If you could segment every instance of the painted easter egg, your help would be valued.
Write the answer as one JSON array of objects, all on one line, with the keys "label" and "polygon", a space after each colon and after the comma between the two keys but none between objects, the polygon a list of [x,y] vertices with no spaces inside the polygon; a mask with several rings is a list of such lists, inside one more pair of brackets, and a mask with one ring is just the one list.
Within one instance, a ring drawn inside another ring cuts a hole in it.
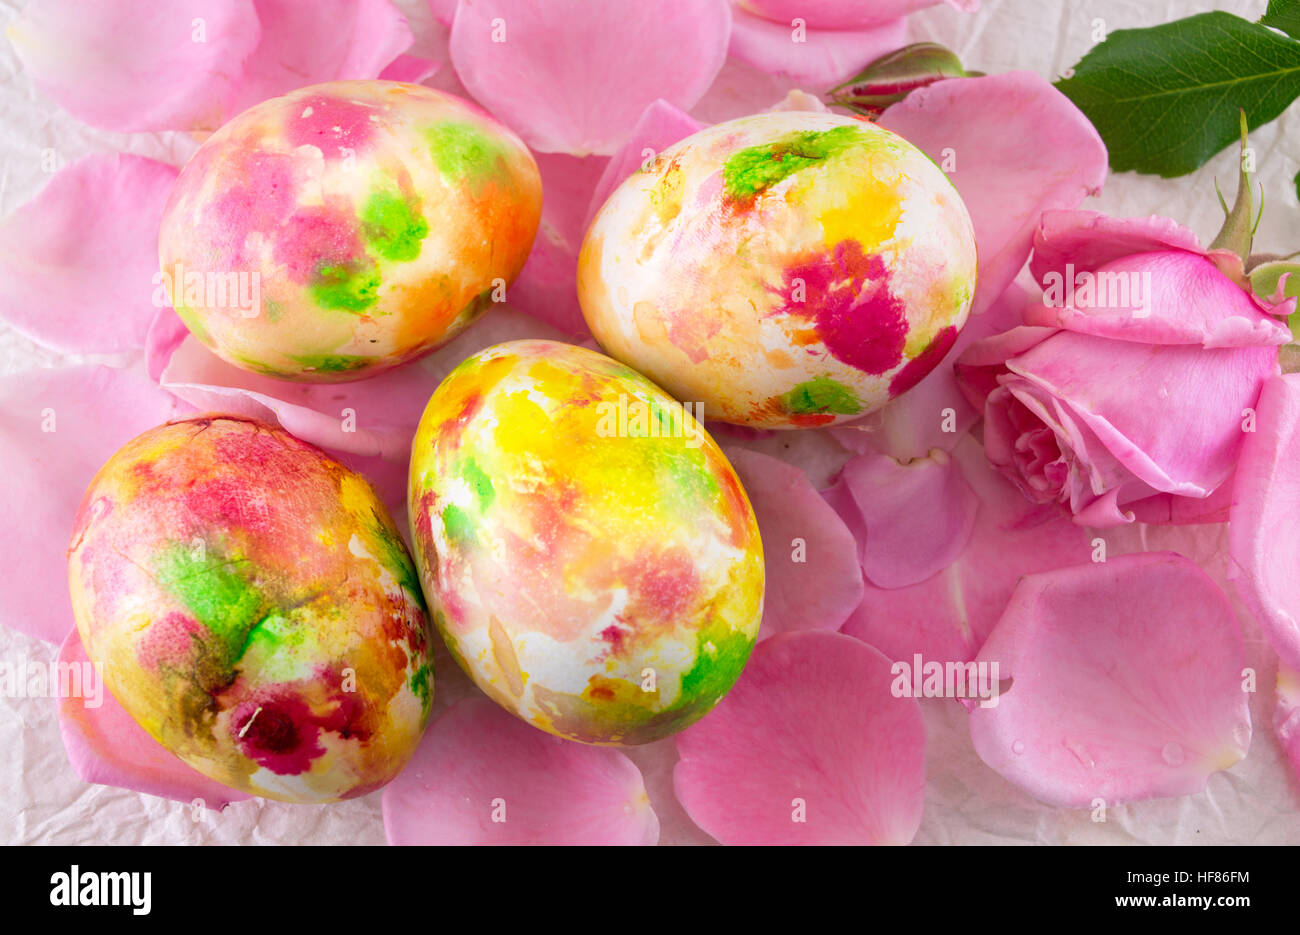
[{"label": "painted easter egg", "polygon": [[251,794],[296,802],[326,802],[363,795],[392,780],[413,753],[429,716],[433,681],[426,610],[415,571],[400,535],[368,481],[308,444],[265,422],[226,416],[200,416],[154,428],[126,444],[97,472],[82,501],[68,554],[70,590],[78,631],[89,658],[101,665],[104,682],[125,710],[163,746],[211,779]]},{"label": "painted easter egg", "polygon": [[327,382],[364,378],[409,360],[446,342],[504,295],[526,260],[540,219],[541,184],[537,166],[521,140],[477,107],[451,95],[416,85],[384,81],[343,81],[307,87],[259,104],[230,121],[208,139],[181,172],[161,221],[159,288],[197,339],[230,363],[252,371],[287,379]]},{"label": "painted easter egg", "polygon": [[625,745],[654,741],[683,728],[707,713],[736,681],[754,645],[760,621],[764,583],[763,552],[753,511],[731,465],[691,412],[632,369],[591,350],[551,341],[516,341],[488,348],[462,362],[434,392],[416,432],[410,469],[409,498],[416,561],[435,624],[455,658],[485,693],[527,722],[559,736],[587,743]]},{"label": "painted easter egg", "polygon": [[663,152],[619,186],[596,215],[580,251],[578,291],[586,320],[605,351],[650,377],[680,400],[702,403],[705,417],[760,428],[813,427],[852,419],[874,410],[919,382],[945,355],[966,320],[975,286],[976,252],[972,223],[957,192],[938,166],[902,137],[870,123],[826,113],[782,112],[745,117],[700,131]]}]

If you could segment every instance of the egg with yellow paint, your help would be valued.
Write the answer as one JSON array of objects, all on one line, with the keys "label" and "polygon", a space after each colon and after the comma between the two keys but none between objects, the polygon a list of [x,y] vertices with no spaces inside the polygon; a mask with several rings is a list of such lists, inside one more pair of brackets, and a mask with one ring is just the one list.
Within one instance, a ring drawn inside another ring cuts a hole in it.
[{"label": "egg with yellow paint", "polygon": [[540,219],[541,181],[535,161],[518,137],[479,108],[455,96],[413,84],[372,80],[334,82],[306,87],[256,105],[214,132],[181,171],[163,215],[159,244],[161,271],[156,302],[170,303],[195,337],[228,362],[249,370],[285,379],[327,383],[366,377],[412,359],[448,341],[505,294],[527,258]]},{"label": "egg with yellow paint", "polygon": [[606,352],[643,373],[680,400],[700,403],[706,418],[772,429],[818,426],[859,418],[916,385],[949,351],[969,313],[976,278],[976,247],[971,220],[955,188],[934,161],[903,138],[872,123],[827,113],[777,112],[741,118],[700,131],[659,154],[622,183],[602,206],[587,232],[579,257],[578,292],[585,319]]},{"label": "egg with yellow paint", "polygon": [[159,426],[126,443],[97,473],[80,504],[68,557],[71,602],[82,644],[116,700],[151,736],[199,773],[249,794],[297,802],[328,802],[367,794],[393,779],[413,753],[429,717],[433,681],[427,614],[411,557],[382,503],[364,478],[279,428],[247,418],[201,416]]},{"label": "egg with yellow paint", "polygon": [[454,657],[484,692],[525,721],[561,737],[593,744],[628,745],[654,741],[692,724],[714,706],[737,679],[756,640],[763,604],[764,562],[755,515],[734,470],[692,412],[635,371],[595,351],[550,341],[516,341],[488,348],[462,362],[436,389],[422,417],[413,444],[408,493],[415,559],[433,619]]}]

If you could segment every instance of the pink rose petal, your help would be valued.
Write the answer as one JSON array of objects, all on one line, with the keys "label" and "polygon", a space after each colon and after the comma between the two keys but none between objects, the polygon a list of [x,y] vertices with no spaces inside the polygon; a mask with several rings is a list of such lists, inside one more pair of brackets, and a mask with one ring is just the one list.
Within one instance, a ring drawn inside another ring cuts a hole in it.
[{"label": "pink rose petal", "polygon": [[545,193],[541,224],[532,250],[522,271],[510,287],[508,299],[513,306],[573,337],[589,337],[590,333],[578,303],[576,287],[578,254],[584,234],[593,192],[609,162],[607,158],[594,156],[582,158],[561,154],[536,154]]},{"label": "pink rose petal", "polygon": [[1206,498],[1195,498],[1162,493],[1126,504],[1126,509],[1132,513],[1135,522],[1153,525],[1185,525],[1225,523],[1229,520],[1232,497],[1233,482],[1229,480],[1219,486]]},{"label": "pink rose petal", "polygon": [[735,687],[706,718],[675,737],[680,759],[673,772],[676,796],[697,825],[724,844],[907,844],[919,828],[923,806],[925,775],[925,727],[917,700],[893,695],[890,662],[875,649],[842,635],[824,632],[782,633],[759,644]]},{"label": "pink rose petal", "polygon": [[1053,505],[1031,503],[989,464],[978,441],[965,434],[951,453],[980,503],[967,545],[954,563],[921,583],[898,589],[875,588],[868,582],[862,603],[844,624],[842,632],[871,644],[893,659],[908,659],[919,651],[927,659],[964,662],[974,657],[1002,613],[1020,576],[1087,561],[1093,549],[1087,534]]},{"label": "pink rose petal", "polygon": [[1278,739],[1282,746],[1296,779],[1300,782],[1300,672],[1283,665],[1279,667],[1276,690],[1276,701],[1273,720],[1273,726]]},{"label": "pink rose petal", "polygon": [[171,306],[158,308],[147,332],[145,340],[145,351],[146,369],[151,379],[159,381],[174,353],[189,335],[189,331]]},{"label": "pink rose petal", "polygon": [[1135,253],[1110,260],[1092,270],[1081,270],[1073,265],[1043,270],[1044,304],[1031,306],[1025,324],[1061,328],[1080,333],[1126,341],[1165,345],[1197,345],[1208,348],[1280,345],[1292,341],[1288,326],[1262,311],[1244,290],[1221,273],[1211,261],[1198,253],[1167,250]]},{"label": "pink rose petal", "polygon": [[104,129],[127,132],[178,129],[215,129],[229,116],[242,79],[244,65],[262,38],[257,12],[250,0],[171,0],[162,4],[145,0],[35,0],[9,28],[8,36],[36,87],[81,121]]},{"label": "pink rose petal", "polygon": [[[837,478],[836,482],[820,491],[822,498],[834,511],[854,539],[854,555],[859,573],[861,573],[861,557],[862,545],[866,540],[866,526],[856,502],[847,484]],[[866,588],[875,589],[874,585],[864,579],[864,596]]]},{"label": "pink rose petal", "polygon": [[427,0],[435,20],[444,27],[450,27],[454,19],[459,0]]},{"label": "pink rose petal", "polygon": [[0,318],[36,342],[62,352],[110,354],[143,346],[148,328],[158,309],[153,302],[158,265],[157,238],[162,211],[178,171],[174,167],[143,157],[121,154],[101,154],[83,158],[55,175],[40,193],[0,224]]},{"label": "pink rose petal", "polygon": [[[241,84],[229,117],[268,98],[279,96],[304,85],[336,80],[376,78],[411,45],[413,36],[404,16],[390,0],[312,0],[311,4],[295,0],[253,0],[261,27],[261,41],[244,65]],[[399,73],[432,73],[427,67],[407,62],[397,68]]]},{"label": "pink rose petal", "polygon": [[406,461],[416,425],[431,394],[443,377],[468,355],[493,343],[527,337],[556,338],[556,331],[517,311],[496,308],[445,346],[418,361],[368,379],[342,384],[307,384],[284,381],[244,371],[215,356],[190,336],[176,349],[160,378],[161,386],[199,409],[219,411],[273,421],[303,440],[337,451]]},{"label": "pink rose petal", "polygon": [[[804,19],[810,27],[821,29],[851,29],[874,25],[907,15],[918,10],[934,6],[945,0],[820,0],[813,2],[806,0],[739,0],[739,7],[773,22],[789,23],[796,18]],[[979,0],[946,0],[955,8],[970,12],[979,8]]]},{"label": "pink rose petal", "polygon": [[[1058,332],[1057,328],[1039,326],[1017,325],[975,341],[964,350],[954,362],[954,368],[963,383],[969,383],[979,389],[986,388],[972,374],[969,379],[963,371],[970,369],[1005,365],[1011,358],[1027,352]],[[983,394],[971,396],[971,401],[983,405]],[[998,384],[993,382],[986,386],[990,389]]]},{"label": "pink rose petal", "polygon": [[[1276,371],[1276,353],[1270,346],[1205,349],[1195,346],[1166,346],[1126,342],[1062,331],[1013,358],[1007,366],[1095,435],[1098,441],[1127,471],[1156,491],[1203,498],[1229,478],[1245,435],[1242,429],[1244,411],[1254,404],[1263,381]],[[1152,400],[1164,400],[1173,395],[1180,413],[1195,413],[1195,418],[1181,418],[1172,432],[1167,417],[1152,418]],[[1089,458],[1103,458],[1104,453],[1094,445],[1089,447]]]},{"label": "pink rose petal", "polygon": [[799,469],[778,459],[747,449],[727,446],[726,453],[737,472],[755,510],[764,547],[766,582],[760,640],[779,632],[810,629],[836,630],[861,601],[863,588],[854,536]]},{"label": "pink rose petal", "polygon": [[690,111],[694,118],[707,125],[761,112],[768,109],[798,86],[798,82],[788,76],[769,73],[730,56],[708,91]]},{"label": "pink rose petal", "polygon": [[95,365],[56,369],[31,370],[0,377],[0,473],[5,479],[0,488],[0,513],[9,518],[7,533],[0,541],[0,562],[7,571],[0,578],[0,601],[8,625],[29,635],[55,643],[63,641],[73,624],[67,585],[66,549],[80,499],[97,470],[118,448],[140,433],[181,413],[176,401],[153,383],[141,369],[124,370]]},{"label": "pink rose petal", "polygon": [[971,535],[979,505],[978,497],[964,478],[961,468],[943,449],[934,449],[929,456],[903,463],[885,455],[859,455],[847,462],[837,482],[847,489],[865,534],[859,550],[864,576],[878,588],[900,588],[922,582],[951,565],[964,550]]},{"label": "pink rose petal", "polygon": [[[752,441],[773,437],[777,434],[775,430],[767,429],[758,429],[747,426],[734,425],[727,423],[714,421],[705,419],[705,428],[715,439],[721,436],[739,440]],[[599,350],[599,346],[595,345],[593,349]]]},{"label": "pink rose petal", "polygon": [[1107,151],[1092,124],[1072,103],[1040,76],[1029,72],[1012,72],[984,77],[943,80],[917,90],[885,111],[879,122],[923,149],[949,174],[971,214],[979,250],[979,280],[971,314],[977,315],[1003,292],[1025,263],[1042,211],[1076,206],[1086,195],[1098,193],[1107,174]]},{"label": "pink rose petal", "polygon": [[727,0],[664,0],[651,4],[627,0],[552,0],[543,6],[528,0],[460,0],[452,27],[450,48],[453,65],[469,92],[538,151],[610,154],[626,141],[645,107],[660,97],[687,111],[704,95],[726,58],[731,16]]},{"label": "pink rose petal", "polygon": [[874,60],[905,45],[907,33],[906,22],[902,17],[852,29],[817,29],[805,22],[803,26],[792,25],[794,19],[775,22],[736,8],[730,42],[730,55],[761,70],[784,76],[798,83],[824,91],[845,80]]},{"label": "pink rose petal", "polygon": [[[97,698],[83,689],[82,697],[59,697],[58,714],[63,743],[74,772],[85,782],[122,788],[221,811],[230,802],[248,799],[248,795],[220,784],[199,773],[169,752],[132,719],[102,683],[102,673],[93,676],[101,697]],[[63,642],[58,659],[61,665],[75,667],[84,680],[90,664],[75,627]]]},{"label": "pink rose petal", "polygon": [[444,712],[428,730],[410,763],[382,792],[382,810],[388,842],[395,845],[650,845],[658,841],[659,821],[651,807],[639,769],[622,751],[569,742],[531,727],[482,697],[465,698]]},{"label": "pink rose petal", "polygon": [[1210,773],[1228,768],[1247,754],[1251,733],[1248,697],[1242,686],[1243,649],[1239,625],[1225,596],[1207,575],[1185,557],[1167,552],[1126,555],[1024,578],[975,662],[997,665],[1003,692],[992,707],[973,706],[969,726],[976,751],[990,767],[1036,798],[1057,806],[1094,808],[1098,798],[1108,806],[1149,797],[1189,794],[1203,790]]},{"label": "pink rose petal", "polygon": [[409,83],[420,83],[437,74],[441,67],[441,63],[434,60],[403,54],[396,58],[380,72],[378,77],[384,80],[397,81]]},{"label": "pink rose petal", "polygon": [[1040,284],[1050,271],[1063,271],[1068,263],[1077,271],[1092,271],[1110,262],[1133,254],[1167,250],[1179,250],[1200,254],[1204,252],[1196,235],[1189,229],[1168,218],[1156,215],[1140,218],[1115,218],[1092,210],[1045,210],[1033,234],[1034,253],[1029,266],[1032,274]]},{"label": "pink rose petal", "polygon": [[1300,508],[1300,373],[1275,377],[1264,384],[1256,410],[1254,431],[1246,433],[1236,468],[1229,530],[1231,562],[1229,576],[1278,655],[1290,668],[1300,669],[1300,530],[1295,519]]},{"label": "pink rose petal", "polygon": [[[412,35],[404,17],[389,0],[170,0],[164,4],[127,0],[98,0],[91,4],[55,0],[33,2],[11,29],[10,38],[36,86],[80,120],[101,128],[118,131],[214,130],[248,106],[306,84],[340,79],[377,77],[411,45]],[[393,76],[407,79],[432,74],[431,64],[403,60]]]},{"label": "pink rose petal", "polygon": [[577,339],[591,335],[577,299],[576,287],[578,246],[566,239],[546,220],[545,210],[530,254],[520,274],[510,286],[510,301],[521,310],[563,333],[565,337]]},{"label": "pink rose petal", "polygon": [[307,384],[284,381],[244,371],[219,359],[190,335],[176,348],[160,378],[161,386],[197,408],[276,422],[294,435],[319,446],[359,454],[398,459],[405,457],[418,420],[440,378],[418,362],[365,380],[342,384]]},{"label": "pink rose petal", "polygon": [[643,112],[634,127],[630,138],[608,161],[592,194],[585,220],[587,224],[618,185],[649,162],[660,152],[701,129],[702,125],[691,116],[665,100],[655,99]]},{"label": "pink rose petal", "polygon": [[591,213],[590,207],[596,190],[608,169],[611,159],[603,156],[576,157],[559,153],[539,153],[534,155],[539,167],[545,192],[544,217],[568,243],[580,247]]}]

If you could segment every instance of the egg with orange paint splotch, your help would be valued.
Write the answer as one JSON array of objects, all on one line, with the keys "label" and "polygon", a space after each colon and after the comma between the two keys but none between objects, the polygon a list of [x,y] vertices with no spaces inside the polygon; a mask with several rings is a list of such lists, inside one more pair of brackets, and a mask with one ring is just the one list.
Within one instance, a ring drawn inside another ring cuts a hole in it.
[{"label": "egg with orange paint splotch", "polygon": [[96,473],[79,508],[68,559],[72,605],[81,641],[117,701],[151,736],[189,765],[214,780],[251,794],[296,802],[325,802],[365,795],[393,779],[413,753],[428,719],[433,683],[427,614],[411,558],[382,503],[365,479],[283,430],[251,419],[203,415],[157,427],[128,442]]},{"label": "egg with orange paint splotch", "polygon": [[540,219],[541,185],[538,169],[526,147],[512,132],[469,101],[417,85],[375,80],[335,82],[306,87],[254,106],[211,135],[182,170],[163,215],[159,246],[161,272],[155,300],[171,304],[196,338],[227,361],[245,369],[285,379],[327,383],[366,377],[414,358],[452,338],[504,295],[527,258]]},{"label": "egg with orange paint splotch", "polygon": [[691,412],[635,371],[595,351],[550,341],[517,341],[491,347],[465,360],[438,386],[423,415],[413,444],[408,493],[416,561],[435,624],[455,658],[485,693],[524,720],[561,737],[594,744],[627,745],[654,741],[685,727],[705,715],[734,684],[752,650],[760,622],[764,584],[763,554],[754,513],[734,470]]},{"label": "egg with orange paint splotch", "polygon": [[579,259],[578,291],[585,319],[606,352],[650,377],[680,400],[700,403],[707,418],[761,428],[822,426],[863,416],[914,386],[942,360],[967,318],[977,278],[973,225],[958,193],[938,166],[908,141],[872,123],[826,113],[780,112],[745,117],[705,129],[670,147],[622,183],[602,206],[587,233]]}]

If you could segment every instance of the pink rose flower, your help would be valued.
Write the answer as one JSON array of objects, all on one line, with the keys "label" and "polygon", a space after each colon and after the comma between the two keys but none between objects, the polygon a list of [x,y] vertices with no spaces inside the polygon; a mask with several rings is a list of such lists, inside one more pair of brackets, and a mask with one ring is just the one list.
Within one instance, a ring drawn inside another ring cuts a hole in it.
[{"label": "pink rose flower", "polygon": [[1264,382],[1277,372],[1277,346],[1290,342],[1290,331],[1273,315],[1290,314],[1295,300],[1275,306],[1256,298],[1232,276],[1241,263],[1223,251],[1205,251],[1191,232],[1165,218],[1117,219],[1086,211],[1046,211],[1036,232],[1031,271],[1044,290],[1043,302],[1026,310],[1024,325],[972,344],[957,361],[956,372],[965,394],[983,411],[985,456],[1035,502],[1061,502],[1081,525],[1108,526],[1139,520],[1161,524],[1225,520],[1229,500],[1227,488],[1245,433],[1253,430],[1253,410]]}]

